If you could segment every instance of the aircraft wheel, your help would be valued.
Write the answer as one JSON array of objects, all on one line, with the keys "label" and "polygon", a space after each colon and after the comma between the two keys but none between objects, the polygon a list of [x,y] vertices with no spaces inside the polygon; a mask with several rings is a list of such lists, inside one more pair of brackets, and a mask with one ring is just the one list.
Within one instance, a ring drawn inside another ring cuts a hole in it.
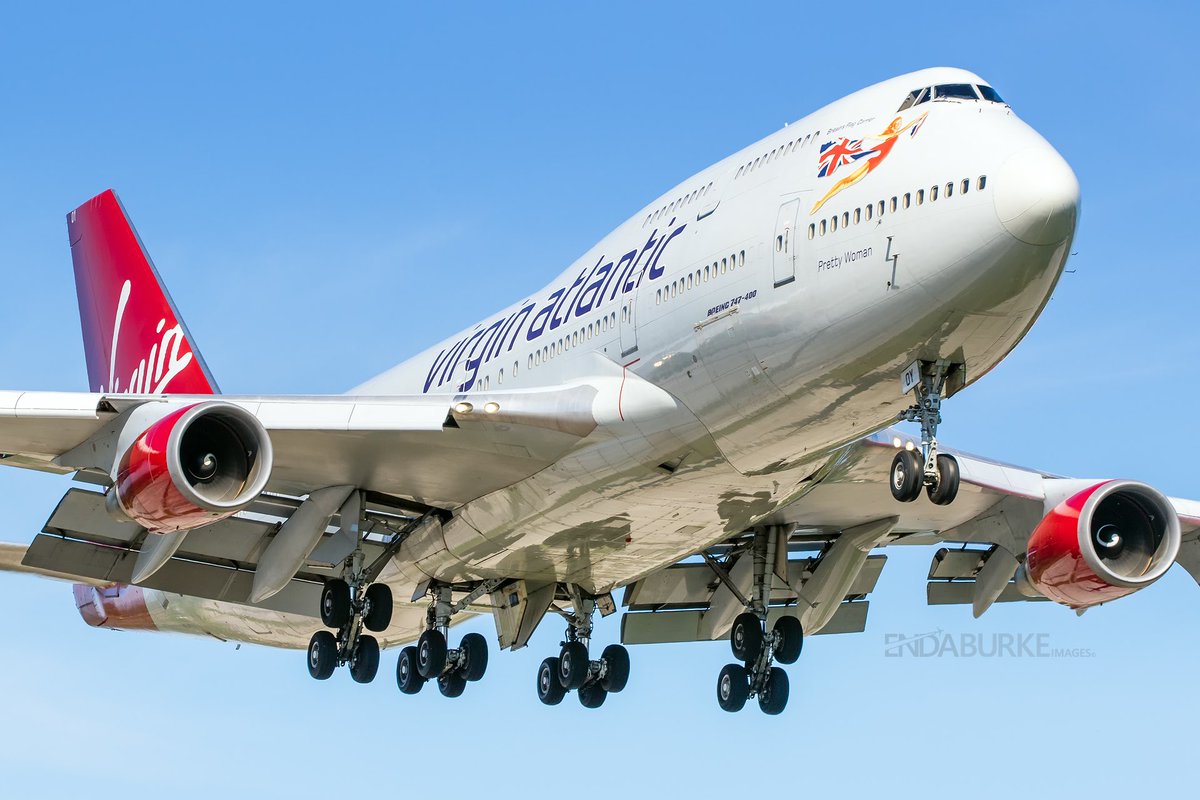
[{"label": "aircraft wheel", "polygon": [[604,702],[608,693],[599,683],[588,683],[578,689],[578,697],[581,704],[586,708],[592,709],[600,707]]},{"label": "aircraft wheel", "polygon": [[626,687],[630,671],[630,660],[628,652],[624,646],[617,644],[611,644],[606,647],[602,653],[601,660],[606,666],[606,672],[600,683],[601,687],[608,693],[619,693]]},{"label": "aircraft wheel", "polygon": [[326,680],[332,675],[337,665],[338,655],[338,644],[333,634],[325,629],[314,634],[310,641],[308,649],[308,669],[311,676],[319,680]]},{"label": "aircraft wheel", "polygon": [[736,712],[741,710],[744,706],[748,697],[749,685],[748,671],[741,664],[728,664],[720,671],[717,687],[717,697],[720,707],[727,712]]},{"label": "aircraft wheel", "polygon": [[784,664],[792,664],[797,661],[801,653],[803,645],[803,629],[799,619],[791,615],[780,617],[774,625],[773,630],[777,642],[774,653],[775,659]]},{"label": "aircraft wheel", "polygon": [[466,681],[478,681],[484,676],[488,663],[488,649],[486,639],[479,633],[468,633],[463,638],[459,646],[462,659],[459,664],[459,670]]},{"label": "aircraft wheel", "polygon": [[378,642],[374,637],[364,635],[359,637],[356,643],[354,658],[350,666],[350,673],[353,680],[358,683],[365,684],[373,681],[378,671],[380,656],[380,650]]},{"label": "aircraft wheel", "polygon": [[772,666],[765,686],[759,694],[758,700],[761,711],[769,715],[778,715],[784,710],[787,704],[789,693],[789,683],[787,673],[781,668]]},{"label": "aircraft wheel", "polygon": [[333,579],[325,582],[322,591],[320,603],[321,620],[326,627],[340,629],[349,621],[351,614],[351,602],[349,586],[343,579]]},{"label": "aircraft wheel", "polygon": [[960,482],[960,475],[959,466],[956,459],[950,455],[937,455],[937,461],[939,477],[936,484],[929,486],[927,490],[929,499],[935,504],[944,506],[952,503],[958,493]]},{"label": "aircraft wheel", "polygon": [[730,644],[734,657],[741,661],[752,662],[758,658],[763,645],[763,634],[762,625],[758,617],[752,613],[746,612],[737,616],[731,629],[730,636]]},{"label": "aircraft wheel", "polygon": [[537,682],[537,691],[539,700],[546,705],[556,705],[561,702],[566,693],[559,679],[559,659],[555,657],[548,657],[542,661],[538,671]]},{"label": "aircraft wheel", "polygon": [[579,689],[584,683],[588,677],[589,659],[587,649],[582,642],[574,641],[565,643],[560,653],[559,660],[559,679],[562,686],[565,690]]},{"label": "aircraft wheel", "polygon": [[439,690],[443,696],[450,698],[455,698],[461,696],[466,686],[466,680],[461,674],[456,671],[450,671],[440,676],[437,680]]},{"label": "aircraft wheel", "polygon": [[418,671],[423,678],[430,679],[439,677],[445,669],[447,654],[447,644],[444,636],[439,630],[431,629],[422,633],[417,643],[417,663]]},{"label": "aircraft wheel", "polygon": [[402,649],[397,663],[396,676],[397,686],[402,693],[411,695],[419,692],[425,683],[425,679],[420,675],[417,669],[418,656],[416,647],[408,646]]},{"label": "aircraft wheel", "polygon": [[375,632],[382,632],[389,626],[393,611],[393,601],[391,588],[385,584],[375,583],[368,586],[365,595],[366,607],[363,619],[364,626],[369,630]]},{"label": "aircraft wheel", "polygon": [[905,449],[898,452],[893,460],[890,475],[889,485],[894,498],[902,502],[912,502],[919,497],[923,484],[923,466],[921,456],[914,450]]}]

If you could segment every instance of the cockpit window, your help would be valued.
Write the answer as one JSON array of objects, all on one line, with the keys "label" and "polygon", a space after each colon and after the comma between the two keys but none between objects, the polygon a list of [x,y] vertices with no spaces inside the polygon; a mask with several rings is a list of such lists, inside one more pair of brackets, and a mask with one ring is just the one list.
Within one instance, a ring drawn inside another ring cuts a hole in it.
[{"label": "cockpit window", "polygon": [[976,93],[974,86],[967,84],[945,84],[934,87],[935,95],[935,100],[952,99],[957,99],[976,100],[980,98]]},{"label": "cockpit window", "polygon": [[996,103],[1004,103],[1004,101],[993,87],[986,85],[978,85],[978,89],[984,100]]},{"label": "cockpit window", "polygon": [[907,96],[897,111],[903,111],[915,105],[919,104],[928,100],[928,88],[922,88],[913,91]]}]

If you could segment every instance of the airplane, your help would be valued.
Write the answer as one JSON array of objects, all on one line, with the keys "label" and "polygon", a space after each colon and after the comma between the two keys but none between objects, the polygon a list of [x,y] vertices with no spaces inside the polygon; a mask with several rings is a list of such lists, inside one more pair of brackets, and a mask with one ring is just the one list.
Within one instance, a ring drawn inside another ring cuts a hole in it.
[{"label": "airplane", "polygon": [[[67,218],[90,392],[0,391],[0,463],[75,478],[31,545],[0,546],[0,568],[71,581],[77,610],[92,627],[186,633],[305,651],[308,671],[322,681],[344,666],[360,684],[377,677],[381,649],[396,647],[399,692],[413,695],[431,681],[445,697],[458,697],[488,669],[489,641],[475,632],[450,645],[451,626],[476,615],[492,616],[499,649],[521,649],[548,616],[566,624],[561,649],[540,663],[535,686],[541,703],[556,705],[571,691],[589,709],[625,689],[631,670],[628,646],[728,639],[733,657],[716,678],[717,703],[733,713],[754,699],[765,714],[780,714],[789,700],[788,672],[811,635],[861,632],[890,545],[934,547],[927,588],[929,604],[969,605],[977,618],[998,602],[1052,601],[1079,612],[1148,587],[1177,562],[1200,582],[1200,502],[1169,497],[1137,480],[1068,478],[957,451],[937,439],[946,401],[987,374],[1020,342],[1044,309],[1065,267],[1078,218],[1079,184],[1069,165],[983,78],[959,68],[931,68],[892,78],[844,97],[691,176],[633,214],[542,288],[339,396],[223,395],[121,203],[110,189],[81,204]],[[621,610],[620,641],[593,648],[593,621]]]}]

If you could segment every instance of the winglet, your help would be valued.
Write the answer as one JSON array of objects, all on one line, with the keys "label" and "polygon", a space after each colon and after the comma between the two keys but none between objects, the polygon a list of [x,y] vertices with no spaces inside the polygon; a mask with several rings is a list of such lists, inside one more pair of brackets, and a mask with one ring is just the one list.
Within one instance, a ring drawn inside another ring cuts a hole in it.
[{"label": "winglet", "polygon": [[115,193],[110,189],[85,202],[67,216],[90,390],[105,393],[165,393],[214,394],[220,392]]}]

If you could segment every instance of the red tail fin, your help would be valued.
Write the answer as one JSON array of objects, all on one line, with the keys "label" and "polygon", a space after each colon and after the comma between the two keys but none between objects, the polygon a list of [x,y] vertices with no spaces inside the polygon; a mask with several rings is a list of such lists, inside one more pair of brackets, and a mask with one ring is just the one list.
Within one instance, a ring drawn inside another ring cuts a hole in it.
[{"label": "red tail fin", "polygon": [[84,203],[68,215],[68,227],[81,319],[90,390],[107,393],[159,393],[216,394],[219,390],[115,193],[109,189]]}]

